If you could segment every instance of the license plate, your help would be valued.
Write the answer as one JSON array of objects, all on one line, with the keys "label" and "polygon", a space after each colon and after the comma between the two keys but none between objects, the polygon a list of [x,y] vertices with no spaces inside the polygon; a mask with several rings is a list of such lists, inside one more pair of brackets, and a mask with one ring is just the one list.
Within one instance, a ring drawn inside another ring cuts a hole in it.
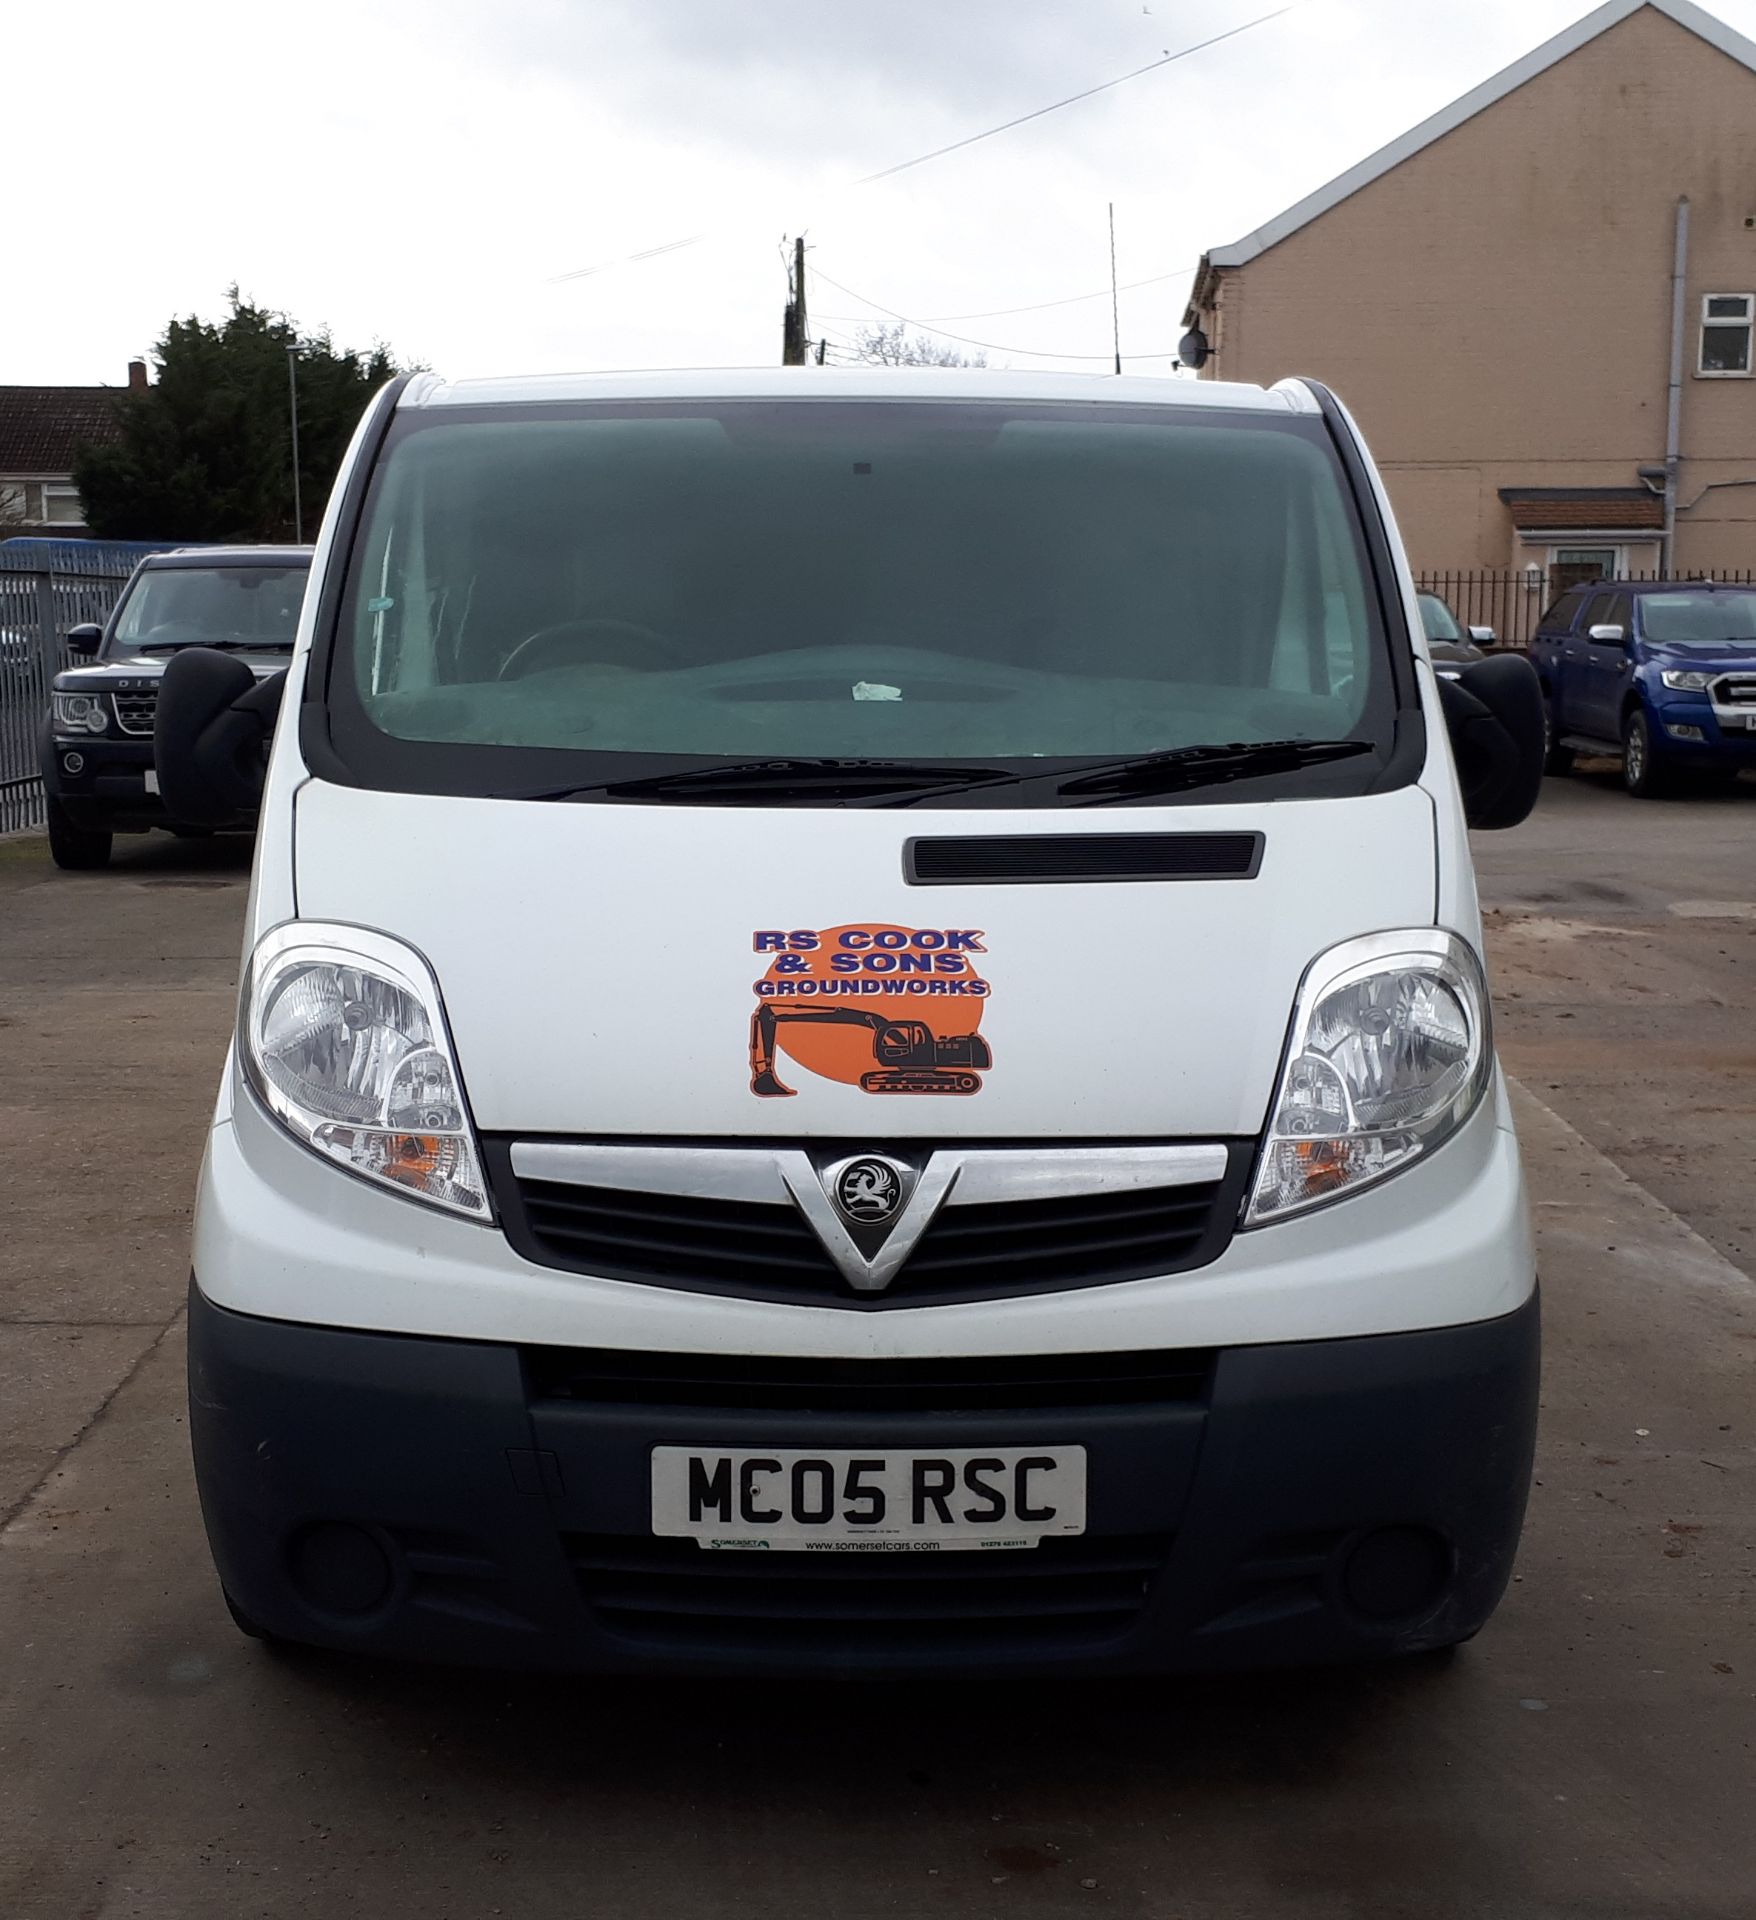
[{"label": "license plate", "polygon": [[144,775],[144,785],[146,793],[150,795],[159,795],[159,782],[155,769],[147,769]]},{"label": "license plate", "polygon": [[694,1538],[707,1548],[890,1552],[1030,1548],[1046,1536],[1082,1534],[1086,1524],[1086,1452],[1082,1446],[899,1453],[884,1449],[732,1451],[658,1445],[651,1456],[652,1530],[656,1536]]}]

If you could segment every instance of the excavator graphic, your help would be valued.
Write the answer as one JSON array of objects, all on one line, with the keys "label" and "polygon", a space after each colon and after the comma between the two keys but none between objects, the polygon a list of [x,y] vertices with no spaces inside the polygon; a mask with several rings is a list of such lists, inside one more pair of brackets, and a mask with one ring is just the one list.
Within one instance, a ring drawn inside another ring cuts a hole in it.
[{"label": "excavator graphic", "polygon": [[782,1083],[775,1070],[775,1030],[780,1023],[851,1026],[870,1030],[875,1068],[859,1077],[862,1090],[876,1094],[973,1094],[981,1088],[979,1071],[992,1067],[991,1051],[985,1039],[975,1033],[938,1037],[922,1020],[898,1020],[876,1011],[846,1007],[815,1008],[777,1007],[765,1002],[752,1015],[750,1048],[752,1092],[761,1097],[792,1097],[796,1091]]}]

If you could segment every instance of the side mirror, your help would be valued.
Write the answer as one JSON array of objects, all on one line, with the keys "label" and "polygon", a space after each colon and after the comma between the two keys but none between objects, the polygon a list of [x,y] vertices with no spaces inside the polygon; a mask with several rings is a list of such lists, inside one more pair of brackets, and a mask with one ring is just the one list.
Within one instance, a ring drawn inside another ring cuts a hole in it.
[{"label": "side mirror", "polygon": [[103,630],[101,625],[94,623],[83,623],[69,629],[65,636],[66,650],[74,657],[87,659],[95,657],[101,645]]},{"label": "side mirror", "polygon": [[1466,666],[1457,680],[1439,682],[1439,693],[1456,762],[1468,825],[1482,830],[1516,827],[1531,814],[1540,791],[1546,754],[1543,697],[1536,672],[1522,655],[1503,654]]},{"label": "side mirror", "polygon": [[259,682],[242,661],[213,649],[189,648],[173,656],[160,683],[154,730],[154,757],[161,795],[172,819],[197,825],[224,826],[259,806],[267,755],[286,677],[284,671]]},{"label": "side mirror", "polygon": [[1497,644],[1496,630],[1492,626],[1474,625],[1467,628],[1468,639],[1480,646],[1487,647]]},{"label": "side mirror", "polygon": [[1596,624],[1588,629],[1588,638],[1592,641],[1604,644],[1623,645],[1627,641],[1624,627],[1619,624]]}]

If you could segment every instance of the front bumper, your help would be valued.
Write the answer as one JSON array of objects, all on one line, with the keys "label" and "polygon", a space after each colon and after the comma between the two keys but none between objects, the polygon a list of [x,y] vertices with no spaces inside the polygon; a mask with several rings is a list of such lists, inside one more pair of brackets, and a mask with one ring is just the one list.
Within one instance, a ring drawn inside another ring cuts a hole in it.
[{"label": "front bumper", "polygon": [[1756,729],[1750,726],[1750,715],[1742,710],[1721,708],[1704,698],[1670,696],[1653,704],[1655,745],[1669,763],[1699,767],[1740,768],[1756,767]]},{"label": "front bumper", "polygon": [[155,763],[151,738],[128,739],[115,735],[56,736],[46,726],[39,737],[39,762],[46,792],[61,803],[74,826],[93,831],[133,831],[169,826],[170,820],[160,797],[149,789],[147,777]]},{"label": "front bumper", "polygon": [[[38,755],[45,791],[62,805],[72,825],[85,830],[136,832],[177,826],[150,780],[155,768],[154,744],[151,738],[105,735],[55,735],[46,725],[38,736]],[[230,825],[245,831],[254,827],[254,814],[240,814]],[[74,756],[78,766],[70,768],[68,755]]]},{"label": "front bumper", "polygon": [[[771,1396],[701,1387],[701,1361],[322,1328],[254,1317],[215,1306],[195,1284],[190,1308],[190,1420],[202,1508],[220,1577],[237,1606],[271,1634],[378,1655],[523,1668],[643,1672],[1121,1673],[1321,1662],[1416,1651],[1466,1638],[1489,1617],[1508,1582],[1530,1476],[1537,1407],[1538,1305],[1451,1329],[1152,1356],[1154,1385],[1117,1392],[1115,1355],[986,1362],[982,1394],[933,1387],[947,1362],[878,1361],[907,1405],[849,1401],[844,1364],[791,1361]],[[713,1553],[649,1534],[650,1449],[688,1443],[761,1449],[1086,1446],[1090,1476],[1088,1533],[1017,1554],[880,1557]],[[1065,1389],[1044,1391],[1040,1373],[1052,1363]]]}]

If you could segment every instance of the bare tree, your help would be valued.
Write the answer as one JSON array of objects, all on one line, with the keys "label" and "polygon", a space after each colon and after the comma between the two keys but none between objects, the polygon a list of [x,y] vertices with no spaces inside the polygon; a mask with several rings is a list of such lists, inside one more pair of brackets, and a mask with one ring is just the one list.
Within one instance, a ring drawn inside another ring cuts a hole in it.
[{"label": "bare tree", "polygon": [[903,367],[985,368],[988,364],[985,354],[965,354],[954,346],[920,333],[912,333],[903,323],[859,327],[854,337],[854,357],[868,364]]}]

